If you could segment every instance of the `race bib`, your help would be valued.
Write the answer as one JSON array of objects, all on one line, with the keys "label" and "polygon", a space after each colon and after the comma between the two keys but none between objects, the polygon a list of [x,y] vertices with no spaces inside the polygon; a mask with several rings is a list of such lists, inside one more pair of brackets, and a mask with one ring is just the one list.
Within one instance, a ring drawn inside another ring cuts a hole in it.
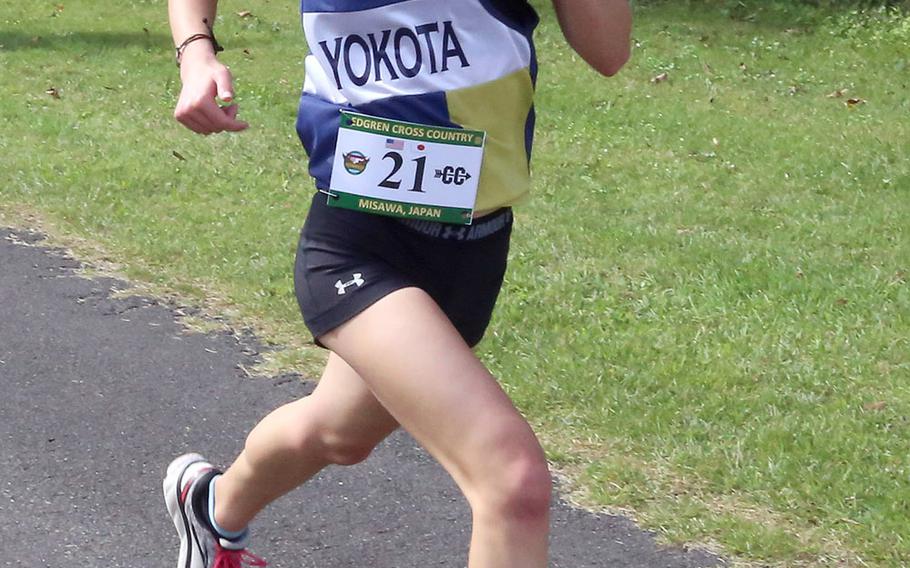
[{"label": "race bib", "polygon": [[327,203],[331,206],[390,216],[468,225],[472,223],[485,142],[485,132],[404,122],[342,111]]}]

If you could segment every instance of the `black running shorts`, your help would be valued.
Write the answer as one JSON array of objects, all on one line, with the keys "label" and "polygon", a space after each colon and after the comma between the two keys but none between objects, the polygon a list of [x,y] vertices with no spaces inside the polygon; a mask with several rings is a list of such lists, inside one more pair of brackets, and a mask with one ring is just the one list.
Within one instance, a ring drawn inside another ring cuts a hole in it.
[{"label": "black running shorts", "polygon": [[423,290],[436,301],[470,347],[479,343],[488,325],[505,273],[512,222],[511,210],[506,208],[477,219],[469,227],[425,221],[406,220],[331,207],[326,204],[326,194],[316,193],[301,234],[295,265],[295,291],[305,323],[318,343],[321,336],[347,321],[389,293],[405,287],[416,287]]}]

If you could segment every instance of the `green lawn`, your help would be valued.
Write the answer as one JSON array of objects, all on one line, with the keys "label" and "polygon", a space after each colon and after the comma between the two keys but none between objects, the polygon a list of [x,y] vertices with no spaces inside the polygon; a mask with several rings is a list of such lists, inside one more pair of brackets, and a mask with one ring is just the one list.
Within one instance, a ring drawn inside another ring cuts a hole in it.
[{"label": "green lawn", "polygon": [[[668,2],[637,6],[634,59],[616,79],[600,80],[566,49],[549,8],[537,37],[540,65],[534,201],[519,210],[509,275],[482,355],[541,433],[554,462],[571,478],[576,497],[591,505],[626,511],[673,542],[709,543],[745,563],[784,565],[895,566],[910,564],[910,184],[910,20],[879,14],[836,17],[812,8],[787,9],[785,3]],[[170,118],[177,84],[163,1],[41,1],[9,5],[0,18],[0,177],[0,209],[12,223],[25,211],[39,213],[60,235],[97,241],[131,278],[194,299],[292,349],[280,361],[313,372],[322,354],[308,348],[292,294],[291,262],[312,187],[293,127],[305,49],[294,2],[224,2],[218,29],[237,83],[242,116],[254,125],[247,133],[204,138],[185,131]]]}]

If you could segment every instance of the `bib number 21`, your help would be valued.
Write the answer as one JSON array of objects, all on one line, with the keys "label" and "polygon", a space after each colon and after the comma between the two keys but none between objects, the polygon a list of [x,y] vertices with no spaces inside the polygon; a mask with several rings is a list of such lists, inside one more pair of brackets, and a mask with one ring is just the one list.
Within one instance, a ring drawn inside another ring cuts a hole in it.
[{"label": "bib number 21", "polygon": [[[404,158],[400,153],[393,151],[389,151],[383,157],[383,161],[391,159],[393,163],[392,171],[377,185],[385,188],[395,190],[400,189],[401,183],[401,179],[392,179],[400,171],[404,164]],[[427,156],[422,156],[411,160],[416,166],[412,187],[407,190],[408,191],[423,193],[423,179],[426,167]]]}]

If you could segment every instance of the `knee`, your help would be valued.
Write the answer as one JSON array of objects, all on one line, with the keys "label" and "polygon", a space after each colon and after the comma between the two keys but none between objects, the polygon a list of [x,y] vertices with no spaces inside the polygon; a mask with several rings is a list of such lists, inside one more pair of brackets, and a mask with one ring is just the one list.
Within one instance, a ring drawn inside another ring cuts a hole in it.
[{"label": "knee", "polygon": [[500,467],[498,475],[486,489],[486,508],[498,518],[522,522],[533,522],[546,519],[551,505],[552,481],[547,462],[540,451],[527,451],[514,457]]},{"label": "knee", "polygon": [[521,519],[535,519],[547,516],[550,509],[552,489],[552,480],[546,460],[537,456],[519,460],[506,470],[506,487],[504,492],[503,511],[508,516]]},{"label": "knee", "polygon": [[375,440],[352,437],[341,432],[325,431],[320,434],[320,445],[325,459],[330,463],[335,465],[350,466],[363,462],[368,458],[377,444]]},{"label": "knee", "polygon": [[366,435],[347,429],[336,421],[321,415],[302,405],[290,404],[273,412],[274,419],[269,422],[267,427],[262,424],[252,431],[246,440],[246,450],[251,459],[270,459],[279,454],[289,461],[317,460],[325,464],[352,465],[362,462],[369,456],[382,437]]},{"label": "knee", "polygon": [[291,452],[298,456],[312,458],[317,455],[327,464],[348,466],[357,464],[367,459],[377,444],[376,440],[348,432],[331,424],[323,424],[315,423],[303,424],[287,433],[286,443]]}]

